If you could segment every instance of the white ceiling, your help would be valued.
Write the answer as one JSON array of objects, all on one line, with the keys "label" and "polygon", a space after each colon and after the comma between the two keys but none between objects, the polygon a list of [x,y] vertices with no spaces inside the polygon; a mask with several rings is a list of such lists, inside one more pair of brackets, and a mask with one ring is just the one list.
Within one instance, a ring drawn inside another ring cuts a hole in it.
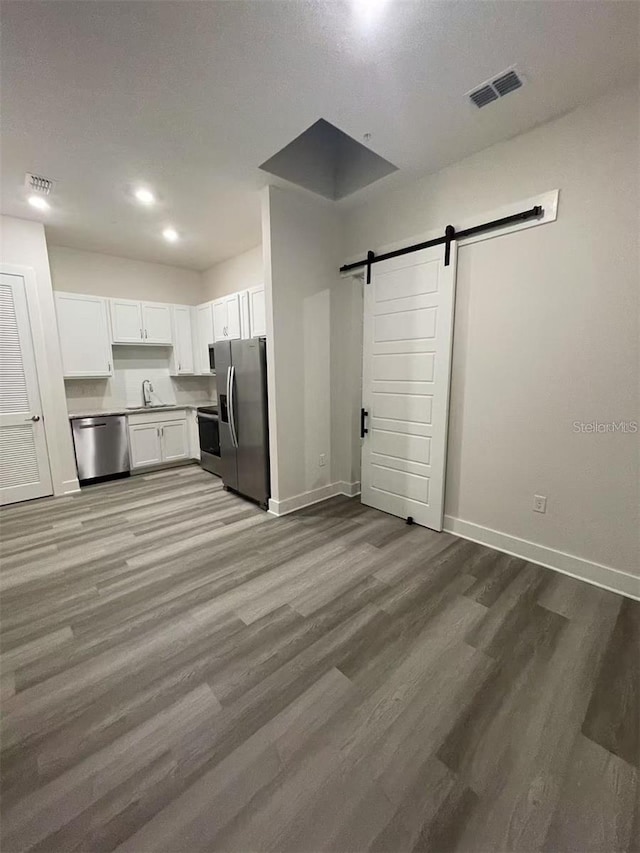
[{"label": "white ceiling", "polygon": [[[399,171],[338,204],[348,206],[519,133],[638,75],[638,3],[577,0],[530,0],[526,2],[410,2],[398,0],[348,0],[328,3],[268,0],[224,2],[2,2],[2,212],[45,221],[51,243],[202,269],[260,242],[259,189],[270,179],[257,167],[322,116],[358,140],[371,132],[370,148],[399,167]],[[469,89],[515,63],[528,80],[526,87],[479,111],[463,97]],[[57,180],[50,213],[43,215],[25,204],[24,172],[31,170]],[[139,181],[154,187],[161,202],[147,210],[131,201],[130,190]],[[183,236],[179,244],[165,244],[159,233],[170,222]]]}]

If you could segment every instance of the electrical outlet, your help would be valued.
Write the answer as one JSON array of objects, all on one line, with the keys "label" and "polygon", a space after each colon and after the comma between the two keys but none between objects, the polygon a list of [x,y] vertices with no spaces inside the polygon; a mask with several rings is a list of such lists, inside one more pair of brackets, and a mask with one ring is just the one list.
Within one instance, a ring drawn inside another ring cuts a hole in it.
[{"label": "electrical outlet", "polygon": [[533,507],[533,511],[541,513],[546,513],[547,496],[534,495]]},{"label": "electrical outlet", "polygon": [[326,454],[322,453],[319,457],[319,466],[323,468],[326,464]]}]

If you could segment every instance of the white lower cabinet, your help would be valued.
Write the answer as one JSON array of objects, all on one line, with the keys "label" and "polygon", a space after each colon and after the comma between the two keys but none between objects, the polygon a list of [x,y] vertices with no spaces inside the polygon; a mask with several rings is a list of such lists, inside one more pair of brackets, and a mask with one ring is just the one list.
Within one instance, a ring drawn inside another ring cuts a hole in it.
[{"label": "white lower cabinet", "polygon": [[129,416],[129,435],[131,470],[190,458],[190,452],[186,413],[183,409],[161,413],[142,413]]},{"label": "white lower cabinet", "polygon": [[189,455],[191,459],[200,460],[201,456],[199,437],[199,431],[197,415],[197,411],[193,409],[187,411],[187,433],[189,449]]},{"label": "white lower cabinet", "polygon": [[162,463],[162,456],[159,424],[145,424],[133,425],[129,424],[130,456],[131,468],[134,469]]},{"label": "white lower cabinet", "polygon": [[160,435],[162,458],[162,462],[169,462],[189,458],[189,445],[186,419],[184,420],[160,424]]}]

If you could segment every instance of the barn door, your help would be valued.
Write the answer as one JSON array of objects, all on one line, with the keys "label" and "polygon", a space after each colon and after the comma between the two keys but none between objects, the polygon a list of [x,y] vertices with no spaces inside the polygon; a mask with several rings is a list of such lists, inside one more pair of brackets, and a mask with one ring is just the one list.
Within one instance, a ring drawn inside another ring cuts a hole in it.
[{"label": "barn door", "polygon": [[373,264],[371,268],[371,284],[365,284],[364,313],[362,447],[362,503],[440,531],[443,523],[446,450],[455,288],[456,242],[451,247],[449,265],[444,264],[444,247],[440,245]]}]

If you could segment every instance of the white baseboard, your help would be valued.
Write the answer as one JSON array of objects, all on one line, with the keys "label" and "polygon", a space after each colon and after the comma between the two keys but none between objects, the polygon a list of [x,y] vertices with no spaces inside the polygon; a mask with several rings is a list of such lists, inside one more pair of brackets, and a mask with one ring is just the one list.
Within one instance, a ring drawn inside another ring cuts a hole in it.
[{"label": "white baseboard", "polygon": [[343,480],[278,501],[269,499],[269,513],[279,517],[339,495],[344,495],[351,497],[359,494],[360,483],[348,483]]},{"label": "white baseboard", "polygon": [[351,483],[344,481],[339,481],[335,484],[340,488],[340,493],[348,497],[354,497],[360,494],[361,486],[359,481]]},{"label": "white baseboard", "polygon": [[75,478],[67,481],[62,481],[62,490],[58,494],[66,495],[76,493],[80,491],[79,479]]},{"label": "white baseboard", "polygon": [[640,600],[640,578],[622,571],[516,537],[468,521],[445,515],[443,529],[447,532],[524,559],[597,586],[635,599]]}]

